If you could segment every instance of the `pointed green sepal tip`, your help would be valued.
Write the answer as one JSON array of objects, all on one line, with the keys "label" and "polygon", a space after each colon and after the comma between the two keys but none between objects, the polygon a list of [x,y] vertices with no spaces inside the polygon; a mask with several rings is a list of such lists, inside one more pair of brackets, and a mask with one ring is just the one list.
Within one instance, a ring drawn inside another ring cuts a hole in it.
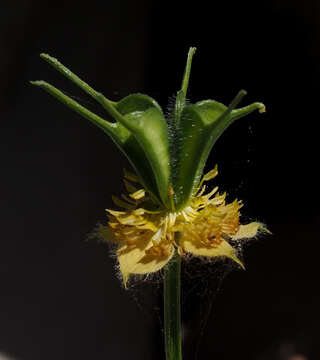
[{"label": "pointed green sepal tip", "polygon": [[238,94],[238,96],[239,96],[243,97],[247,95],[247,91],[243,89],[241,89]]},{"label": "pointed green sepal tip", "polygon": [[188,53],[186,65],[182,83],[181,90],[184,94],[186,96],[188,88],[190,75],[192,62],[193,55],[195,54],[196,50],[196,48],[194,47],[190,47]]},{"label": "pointed green sepal tip", "polygon": [[243,97],[247,95],[247,91],[243,89],[241,90],[240,90],[236,96],[232,101],[229,106],[229,110],[232,110],[236,108],[239,103],[240,103],[243,98]]},{"label": "pointed green sepal tip", "polygon": [[76,77],[71,71],[62,64],[59,61],[59,60],[54,57],[53,57],[46,53],[40,53],[39,57],[45,60],[59,71],[62,73],[64,72],[66,73],[70,73],[70,75],[74,75]]},{"label": "pointed green sepal tip", "polygon": [[259,113],[264,113],[266,112],[266,108],[264,104],[262,103],[256,103],[256,105],[259,111]]},{"label": "pointed green sepal tip", "polygon": [[46,59],[54,59],[54,58],[50,56],[51,55],[45,53],[41,53],[40,56],[41,58]]},{"label": "pointed green sepal tip", "polygon": [[34,81],[29,81],[29,83],[36,86],[40,86],[45,85],[46,82],[42,80],[38,80]]},{"label": "pointed green sepal tip", "polygon": [[259,225],[259,230],[260,230],[270,235],[273,235],[273,233],[267,228],[262,224]]}]

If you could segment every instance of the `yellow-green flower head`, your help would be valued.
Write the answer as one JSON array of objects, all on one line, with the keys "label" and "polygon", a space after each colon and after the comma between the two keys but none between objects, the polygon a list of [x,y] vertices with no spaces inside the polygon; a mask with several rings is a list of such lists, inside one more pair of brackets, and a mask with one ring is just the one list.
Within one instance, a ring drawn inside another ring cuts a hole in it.
[{"label": "yellow-green flower head", "polygon": [[[192,59],[196,48],[190,48],[181,89],[177,93],[175,107],[170,120],[166,119],[161,108],[155,100],[144,94],[132,94],[117,102],[111,101],[93,89],[55,59],[45,54],[40,55],[64,75],[80,87],[102,105],[114,122],[108,121],[90,111],[51,85],[43,81],[36,81],[32,83],[43,88],[63,103],[96,125],[107,134],[127,157],[137,175],[126,175],[126,185],[130,196],[123,195],[122,199],[114,198],[114,202],[124,210],[119,211],[109,210],[109,228],[101,227],[100,232],[108,235],[120,245],[117,253],[121,272],[126,283],[130,274],[144,274],[157,271],[166,265],[176,250],[181,256],[185,252],[207,257],[224,256],[229,257],[242,266],[228,240],[254,237],[261,226],[258,222],[240,226],[239,221],[241,202],[236,200],[229,204],[225,200],[225,194],[219,194],[216,188],[206,194],[204,182],[213,179],[217,174],[216,168],[204,176],[203,171],[208,157],[214,144],[220,136],[233,122],[257,109],[261,112],[265,111],[264,105],[258,102],[241,108],[236,108],[246,92],[242,89],[228,107],[214,100],[206,100],[192,104],[186,103],[186,98]],[[140,182],[140,188],[135,188],[131,182]],[[177,238],[174,233],[180,234]]]},{"label": "yellow-green flower head", "polygon": [[[134,191],[128,195],[122,195],[122,199],[113,196],[114,203],[123,210],[119,211],[107,209],[109,219],[108,226],[99,225],[98,234],[106,240],[115,242],[118,246],[117,255],[120,270],[125,287],[131,274],[149,274],[158,271],[168,263],[176,250],[181,257],[186,252],[196,256],[215,257],[229,257],[244,268],[242,263],[238,258],[235,250],[228,241],[254,237],[260,229],[265,230],[263,226],[256,221],[242,226],[239,220],[242,201],[235,200],[231,203],[226,203],[226,193],[220,194],[217,187],[206,193],[206,185],[201,185],[204,181],[212,179],[217,175],[217,167],[205,175],[198,190],[185,207],[179,211],[169,211],[160,205],[156,206],[145,189],[137,189],[125,179],[125,184],[129,192]],[[139,181],[130,174],[126,173],[126,177]],[[178,238],[174,233],[179,233]]]}]

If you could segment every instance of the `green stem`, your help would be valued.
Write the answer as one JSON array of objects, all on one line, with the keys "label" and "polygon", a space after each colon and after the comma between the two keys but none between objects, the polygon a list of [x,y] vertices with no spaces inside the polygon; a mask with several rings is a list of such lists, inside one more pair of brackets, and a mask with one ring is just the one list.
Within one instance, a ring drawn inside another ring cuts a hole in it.
[{"label": "green stem", "polygon": [[165,271],[164,280],[164,326],[165,346],[166,360],[182,360],[181,337],[181,311],[180,307],[181,287],[180,281],[181,265],[181,257],[176,251],[174,255]]},{"label": "green stem", "polygon": [[[181,293],[181,256],[176,252],[165,270],[164,279],[164,326],[165,348],[166,360],[182,360],[181,331],[181,307],[180,303]],[[194,54],[197,48],[189,48],[186,66],[182,82],[181,90],[177,94],[175,108],[175,125],[178,126],[183,109],[185,105],[187,91],[189,82],[192,60]],[[176,237],[176,243],[178,243],[179,234]]]}]

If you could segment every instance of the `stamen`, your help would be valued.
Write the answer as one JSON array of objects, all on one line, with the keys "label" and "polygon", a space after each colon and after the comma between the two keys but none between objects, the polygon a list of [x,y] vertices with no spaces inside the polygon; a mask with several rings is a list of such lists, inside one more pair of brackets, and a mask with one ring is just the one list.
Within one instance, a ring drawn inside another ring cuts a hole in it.
[{"label": "stamen", "polygon": [[121,194],[121,197],[126,201],[131,204],[136,206],[136,201],[135,201],[131,199],[127,196],[125,194]]},{"label": "stamen", "polygon": [[214,168],[203,176],[198,187],[198,191],[197,189],[196,194],[202,186],[205,181],[208,181],[214,178],[218,175],[218,169],[217,164]]},{"label": "stamen", "polygon": [[123,201],[117,197],[116,196],[112,196],[112,201],[113,199],[114,204],[118,206],[129,210],[133,210],[134,208],[135,207],[131,204],[126,203],[128,202]]},{"label": "stamen", "polygon": [[124,182],[125,187],[128,192],[129,193],[133,193],[137,191],[138,190],[139,190],[138,188],[133,185],[125,179],[123,180]]},{"label": "stamen", "polygon": [[133,182],[140,183],[139,177],[136,175],[132,173],[125,169],[124,170],[124,177],[128,180],[132,181]]},{"label": "stamen", "polygon": [[204,192],[205,192],[206,186],[207,185],[203,185],[202,189],[200,191],[196,196],[199,197],[201,197]]},{"label": "stamen", "polygon": [[136,192],[129,194],[130,197],[135,200],[139,200],[144,197],[145,197],[145,190],[143,189],[139,189],[141,190],[137,190]]},{"label": "stamen", "polygon": [[124,215],[127,213],[123,211],[117,211],[109,209],[105,209],[107,212],[116,217],[121,216],[119,215]]}]

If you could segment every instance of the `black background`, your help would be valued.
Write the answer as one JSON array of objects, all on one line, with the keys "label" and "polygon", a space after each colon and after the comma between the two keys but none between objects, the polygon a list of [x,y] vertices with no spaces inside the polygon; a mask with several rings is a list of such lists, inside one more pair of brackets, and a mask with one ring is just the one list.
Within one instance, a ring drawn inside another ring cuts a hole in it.
[{"label": "black background", "polygon": [[274,235],[260,239],[247,248],[245,254],[246,272],[234,271],[228,275],[216,297],[204,331],[200,330],[217,285],[216,279],[208,280],[205,267],[199,263],[199,275],[185,280],[184,293],[195,284],[197,289],[191,294],[189,305],[184,305],[185,359],[204,359],[289,360],[293,353],[303,354],[308,359],[319,359],[318,334],[320,291],[318,277],[319,238],[318,153],[318,110],[320,82],[320,4],[317,0],[301,1],[284,0],[264,1],[171,3],[143,1],[70,1],[66,3],[24,0],[17,2],[3,0],[1,4],[0,21],[1,205],[0,288],[0,350],[17,359],[163,359],[161,312],[161,286],[155,283],[140,284],[126,293],[114,273],[115,260],[109,257],[107,246],[85,240],[98,221],[104,219],[104,209],[111,206],[111,195],[119,193],[123,167],[128,167],[127,161],[103,133],[39,89],[31,86],[27,81],[42,79],[73,95],[84,105],[101,114],[99,107],[37,56],[44,51],[55,57],[109,98],[117,100],[133,92],[142,92],[154,97],[164,107],[179,88],[189,46],[197,46],[188,94],[191,102],[212,98],[228,104],[240,88],[249,91],[242,105],[261,100],[268,108],[265,114],[254,113],[234,124],[216,144],[208,163],[208,171],[218,162],[220,173],[217,181],[221,189],[229,192],[231,198],[242,198],[247,206],[242,211],[244,221],[258,219],[266,223]]}]

